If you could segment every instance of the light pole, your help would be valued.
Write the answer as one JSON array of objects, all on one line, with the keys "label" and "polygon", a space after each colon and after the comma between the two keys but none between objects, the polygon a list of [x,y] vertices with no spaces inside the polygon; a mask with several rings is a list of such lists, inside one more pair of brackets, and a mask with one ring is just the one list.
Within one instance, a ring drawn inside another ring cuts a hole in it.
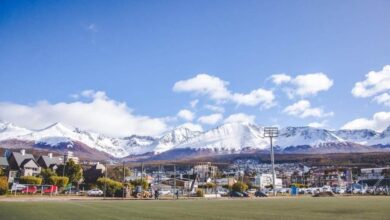
[{"label": "light pole", "polygon": [[264,137],[268,137],[270,138],[271,158],[271,163],[272,175],[273,193],[275,197],[276,195],[276,190],[275,179],[276,177],[274,165],[274,152],[272,140],[274,137],[278,137],[278,128],[276,127],[265,127],[264,130]]}]

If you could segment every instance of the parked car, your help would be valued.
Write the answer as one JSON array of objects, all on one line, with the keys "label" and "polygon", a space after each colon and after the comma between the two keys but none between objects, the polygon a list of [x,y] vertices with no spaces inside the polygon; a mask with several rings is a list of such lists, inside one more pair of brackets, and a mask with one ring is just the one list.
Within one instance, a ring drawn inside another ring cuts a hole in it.
[{"label": "parked car", "polygon": [[163,195],[171,195],[172,194],[170,190],[159,189],[161,190],[158,191],[160,196]]},{"label": "parked car", "polygon": [[35,194],[37,191],[37,187],[35,186],[27,186],[20,192],[24,193],[28,193],[26,194],[30,193]]},{"label": "parked car", "polygon": [[254,194],[256,193],[257,189],[251,189],[247,190],[247,193]]},{"label": "parked car", "polygon": [[231,191],[229,194],[230,197],[243,197],[245,196],[241,193],[236,191]]},{"label": "parked car", "polygon": [[267,197],[269,196],[265,193],[261,191],[256,191],[255,194],[256,197]]},{"label": "parked car", "polygon": [[103,195],[103,191],[99,189],[92,189],[88,191],[87,190],[87,195],[90,196],[101,196]]},{"label": "parked car", "polygon": [[217,192],[219,194],[222,196],[226,196],[228,194],[228,190],[220,189],[218,189]]},{"label": "parked car", "polygon": [[15,183],[13,183],[11,189],[11,191],[20,191],[24,189],[25,187],[26,189],[26,185]]},{"label": "parked car", "polygon": [[249,197],[249,193],[245,192],[241,192],[241,193],[243,196],[244,197]]}]

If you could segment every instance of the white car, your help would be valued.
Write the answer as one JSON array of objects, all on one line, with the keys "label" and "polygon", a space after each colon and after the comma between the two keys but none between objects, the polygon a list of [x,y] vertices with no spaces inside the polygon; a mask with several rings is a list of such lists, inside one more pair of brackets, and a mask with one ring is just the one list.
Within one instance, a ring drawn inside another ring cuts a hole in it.
[{"label": "white car", "polygon": [[164,190],[162,189],[158,191],[159,193],[159,195],[170,195],[171,193],[171,191],[169,190]]},{"label": "white car", "polygon": [[24,189],[25,187],[26,189],[26,185],[15,183],[14,182],[11,188],[11,191],[20,191]]},{"label": "white car", "polygon": [[87,195],[90,196],[101,196],[103,195],[103,191],[99,189],[94,189],[87,191]]}]

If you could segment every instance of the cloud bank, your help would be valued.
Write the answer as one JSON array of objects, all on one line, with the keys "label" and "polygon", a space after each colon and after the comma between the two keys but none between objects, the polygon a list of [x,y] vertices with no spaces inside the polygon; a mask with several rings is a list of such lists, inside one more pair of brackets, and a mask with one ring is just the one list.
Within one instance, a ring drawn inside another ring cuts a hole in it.
[{"label": "cloud bank", "polygon": [[87,99],[84,101],[77,100],[73,102],[61,102],[52,104],[46,101],[42,101],[32,105],[26,105],[4,102],[0,102],[0,120],[9,121],[21,126],[31,129],[40,129],[56,122],[60,122],[84,129],[89,130],[116,137],[119,136],[125,136],[134,134],[143,135],[158,135],[163,132],[168,128],[164,118],[155,118],[134,114],[132,109],[128,107],[126,103],[116,101],[110,98],[102,91],[86,90],[77,96]]}]

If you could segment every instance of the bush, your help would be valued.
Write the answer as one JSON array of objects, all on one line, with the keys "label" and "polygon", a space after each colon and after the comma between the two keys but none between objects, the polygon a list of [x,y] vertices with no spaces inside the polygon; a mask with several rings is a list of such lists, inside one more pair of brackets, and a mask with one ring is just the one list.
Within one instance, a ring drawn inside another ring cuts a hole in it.
[{"label": "bush", "polygon": [[41,172],[40,177],[44,178],[43,179],[43,182],[46,184],[51,184],[51,182],[50,177],[55,176],[57,176],[57,174],[52,170],[48,168],[49,169],[42,169]]},{"label": "bush", "polygon": [[204,197],[204,193],[203,190],[199,189],[197,189],[196,192],[196,196],[199,197]]},{"label": "bush", "polygon": [[3,176],[1,177],[0,178],[0,195],[3,195],[7,193],[8,189],[8,182],[7,177]]},{"label": "bush", "polygon": [[239,192],[243,192],[247,190],[248,188],[248,186],[244,183],[240,181],[237,181],[239,182],[233,184],[232,189],[234,191]]},{"label": "bush", "polygon": [[148,182],[144,179],[141,181],[141,179],[137,179],[137,180],[130,181],[131,185],[135,187],[139,186],[143,186],[142,187],[143,190],[147,190],[149,186]]},{"label": "bush", "polygon": [[116,193],[116,191],[120,190],[123,188],[123,184],[119,182],[113,180],[109,178],[100,178],[97,180],[97,184],[100,189],[104,191],[105,185],[106,183],[106,195],[109,196],[114,196]]},{"label": "bush", "polygon": [[42,178],[31,176],[21,176],[19,179],[19,183],[24,184],[41,185],[42,183]]},{"label": "bush", "polygon": [[55,176],[51,176],[49,179],[49,183],[55,185],[59,187],[64,187],[68,184],[69,180],[69,178],[67,177]]}]

